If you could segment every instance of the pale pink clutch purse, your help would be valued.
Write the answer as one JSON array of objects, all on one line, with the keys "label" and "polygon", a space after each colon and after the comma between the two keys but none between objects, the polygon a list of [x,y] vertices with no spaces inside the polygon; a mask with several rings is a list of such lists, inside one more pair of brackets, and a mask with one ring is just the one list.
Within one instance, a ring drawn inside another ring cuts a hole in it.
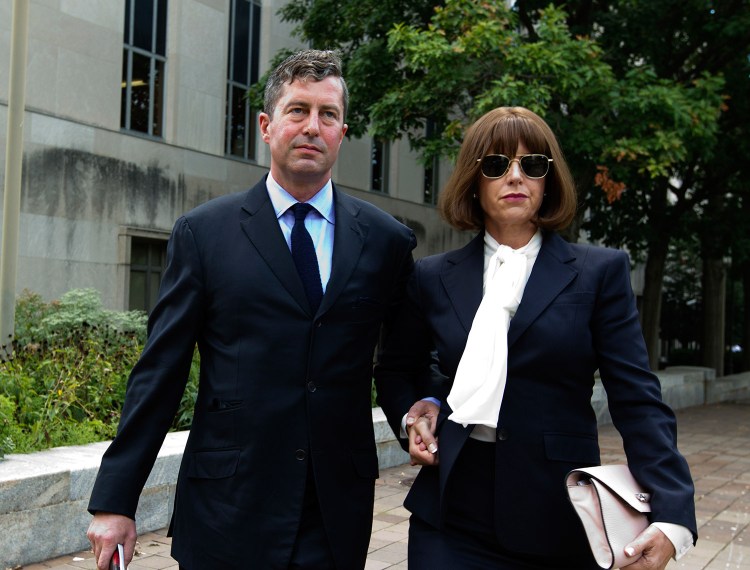
[{"label": "pale pink clutch purse", "polygon": [[572,470],[566,477],[566,486],[571,503],[582,522],[594,557],[599,566],[604,569],[621,568],[635,562],[638,558],[627,558],[624,553],[624,547],[649,525],[646,513],[650,512],[650,496],[635,480],[626,465],[606,465]]}]

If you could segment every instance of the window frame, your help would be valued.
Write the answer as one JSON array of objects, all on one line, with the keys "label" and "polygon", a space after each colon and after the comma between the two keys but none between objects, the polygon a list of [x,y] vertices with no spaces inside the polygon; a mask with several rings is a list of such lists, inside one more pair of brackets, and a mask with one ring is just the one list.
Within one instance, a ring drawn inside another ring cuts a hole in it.
[{"label": "window frame", "polygon": [[[439,157],[434,157],[430,165],[424,167],[423,180],[423,203],[429,205],[437,205],[439,192],[440,162]],[[432,119],[427,119],[425,126],[425,139],[429,140],[439,136],[439,131],[437,123]]]},{"label": "window frame", "polygon": [[[258,127],[256,119],[257,110],[252,108],[246,99],[244,105],[244,134],[242,144],[242,154],[234,152],[235,110],[235,93],[238,91],[246,93],[250,86],[258,82],[260,65],[260,28],[262,20],[262,3],[258,0],[230,0],[228,32],[226,94],[224,122],[224,153],[226,157],[248,161],[255,161],[257,150],[257,131]],[[236,52],[237,14],[239,2],[246,2],[249,6],[248,10],[249,20],[247,24],[248,35],[247,42],[247,66],[244,72],[246,76],[246,82],[240,81],[234,77]]]},{"label": "window frame", "polygon": [[[136,45],[136,7],[138,2],[143,2],[148,0],[125,0],[125,21],[123,35],[123,74],[120,87],[124,90],[121,96],[121,130],[158,139],[163,139],[165,112],[165,99],[167,64],[166,50],[167,38],[168,0],[153,0],[151,27],[151,51]],[[149,82],[147,130],[133,128],[133,61],[135,56],[148,59],[149,67]],[[158,112],[158,123],[154,122]]]},{"label": "window frame", "polygon": [[119,266],[121,270],[119,282],[122,286],[122,290],[119,296],[123,303],[122,305],[124,310],[131,310],[131,276],[133,244],[138,241],[147,242],[158,244],[162,247],[162,260],[160,282],[166,268],[166,253],[168,242],[171,232],[162,230],[151,230],[140,228],[124,226],[120,228],[119,237],[119,257],[120,261]]},{"label": "window frame", "polygon": [[[374,138],[371,140],[370,153],[370,161],[371,165],[370,172],[370,191],[388,195],[389,193],[389,184],[390,156],[391,146],[389,141],[383,140],[379,140]],[[379,161],[376,157],[376,152],[379,156]],[[378,178],[380,181],[379,185],[377,182]]]}]

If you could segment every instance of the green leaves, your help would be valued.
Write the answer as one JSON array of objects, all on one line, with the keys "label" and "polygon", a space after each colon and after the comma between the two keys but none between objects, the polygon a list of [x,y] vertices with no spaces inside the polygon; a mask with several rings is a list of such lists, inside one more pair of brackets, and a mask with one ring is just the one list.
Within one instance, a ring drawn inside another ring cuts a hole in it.
[{"label": "green leaves", "polygon": [[[17,302],[15,356],[13,360],[0,363],[0,455],[11,452],[27,452],[55,446],[81,444],[110,439],[115,435],[130,371],[141,353],[146,337],[146,315],[140,312],[117,312],[103,309],[99,293],[91,288],[69,291],[58,301],[45,303],[38,294],[25,293]],[[174,427],[183,430],[191,424],[194,399],[196,395],[199,369],[196,350],[189,385]]]},{"label": "green leaves", "polygon": [[0,444],[4,449],[24,452],[52,446],[85,443],[114,437],[130,368],[140,353],[146,335],[145,315],[133,312],[120,313],[103,310],[99,293],[91,288],[69,291],[58,301],[46,303],[37,295],[27,293],[18,300],[16,315],[16,348],[14,360],[0,364]]},{"label": "green leaves", "polygon": [[[551,6],[542,11],[533,35],[521,32],[518,14],[501,3],[488,3],[465,0],[450,0],[437,9],[428,26],[397,24],[389,33],[388,50],[401,65],[400,77],[371,108],[371,134],[377,137],[394,138],[406,134],[412,146],[422,152],[426,161],[436,156],[451,156],[461,141],[464,129],[478,117],[495,107],[522,105],[546,117],[558,109],[572,109],[584,103],[588,106],[602,94],[610,91],[614,78],[610,67],[603,61],[601,49],[588,38],[573,37],[567,29],[564,11]],[[428,118],[446,126],[438,139],[442,144],[424,145],[422,127]]]}]

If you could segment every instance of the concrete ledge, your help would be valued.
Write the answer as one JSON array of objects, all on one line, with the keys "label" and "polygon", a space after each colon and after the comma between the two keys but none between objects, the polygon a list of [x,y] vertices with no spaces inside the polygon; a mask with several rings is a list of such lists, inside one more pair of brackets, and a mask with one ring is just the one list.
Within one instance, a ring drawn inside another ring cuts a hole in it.
[{"label": "concrete ledge", "polygon": [[750,400],[750,372],[741,373],[718,378],[706,384],[705,403],[709,404],[730,401]]},{"label": "concrete ledge", "polygon": [[[31,454],[9,454],[0,463],[0,570],[33,563],[89,548],[85,533],[91,518],[86,509],[101,459],[110,442],[100,442],[87,445],[56,448]],[[171,516],[175,486],[180,463],[187,439],[188,431],[168,433],[142,494],[136,516],[138,535],[166,527]],[[372,411],[380,469],[408,463],[409,458],[396,441],[381,409],[377,408]]]}]

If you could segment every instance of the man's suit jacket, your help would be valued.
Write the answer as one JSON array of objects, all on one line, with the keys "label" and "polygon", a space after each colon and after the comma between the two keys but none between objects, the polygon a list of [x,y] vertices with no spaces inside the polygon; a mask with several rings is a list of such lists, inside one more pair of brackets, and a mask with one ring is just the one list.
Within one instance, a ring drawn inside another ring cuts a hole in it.
[{"label": "man's suit jacket", "polygon": [[[596,415],[590,403],[596,369],[600,371],[613,421],[623,438],[629,464],[636,478],[652,492],[653,520],[682,524],[696,534],[692,483],[687,464],[676,448],[675,415],[662,401],[659,382],[650,369],[630,283],[628,256],[621,251],[568,243],[555,234],[547,233],[508,333],[509,356],[507,381],[497,429],[495,515],[498,541],[511,551],[563,556],[588,552],[582,528],[567,498],[563,477],[572,468],[600,464]],[[399,434],[401,418],[416,399],[432,394],[443,402],[439,421],[439,468],[422,467],[404,505],[434,527],[444,523],[440,503],[452,468],[471,429],[445,419],[451,413],[445,402],[481,298],[484,262],[483,232],[462,249],[418,260],[409,287],[409,304],[397,326],[389,333],[375,373],[379,399],[395,432]],[[432,385],[424,371],[433,363]]]},{"label": "man's suit jacket", "polygon": [[168,247],[168,263],[160,290],[160,298],[150,318],[148,343],[130,378],[118,434],[103,459],[88,510],[120,513],[134,518],[138,498],[181,398],[196,341],[201,355],[200,385],[191,429],[179,473],[172,524],[174,557],[187,569],[286,568],[296,534],[308,470],[311,462],[325,528],[339,569],[363,568],[370,536],[375,481],[378,468],[371,413],[371,388],[373,353],[382,321],[403,296],[413,262],[414,233],[374,206],[334,190],[335,220],[332,272],[319,310],[312,314],[263,180],[248,192],[218,198],[199,207],[177,220]]}]

